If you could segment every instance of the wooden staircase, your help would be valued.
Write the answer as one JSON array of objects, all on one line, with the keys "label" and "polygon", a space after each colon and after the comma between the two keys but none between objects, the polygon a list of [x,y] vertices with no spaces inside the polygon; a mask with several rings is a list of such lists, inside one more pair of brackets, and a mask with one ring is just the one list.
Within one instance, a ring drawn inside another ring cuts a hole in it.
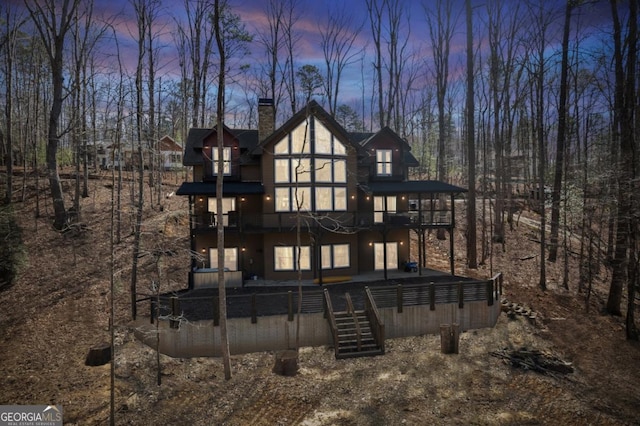
[{"label": "wooden staircase", "polygon": [[347,304],[347,310],[342,312],[334,312],[328,292],[325,288],[325,298],[327,306],[327,318],[330,324],[334,340],[335,357],[339,359],[368,356],[384,355],[384,326],[381,322],[375,305],[371,306],[373,299],[366,303],[365,310],[355,310],[349,293],[344,294]]}]

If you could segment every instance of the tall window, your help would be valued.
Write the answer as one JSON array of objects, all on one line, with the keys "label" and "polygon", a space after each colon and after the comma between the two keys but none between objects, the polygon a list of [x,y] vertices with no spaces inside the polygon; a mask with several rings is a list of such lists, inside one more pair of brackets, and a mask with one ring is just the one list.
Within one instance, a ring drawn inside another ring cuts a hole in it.
[{"label": "tall window", "polygon": [[[223,175],[231,175],[231,147],[223,147]],[[213,175],[218,175],[218,165],[219,153],[218,149],[215,145],[212,149],[212,165]]]},{"label": "tall window", "polygon": [[398,242],[388,242],[386,243],[374,243],[374,266],[375,270],[385,270],[385,248],[386,250],[386,269],[398,269]]},{"label": "tall window", "polygon": [[[224,248],[224,268],[226,268],[230,271],[238,271],[238,247],[231,247],[229,248]],[[217,248],[209,248],[209,256],[210,264],[211,268],[218,268],[218,252]]]},{"label": "tall window", "polygon": [[[319,120],[309,119],[299,125],[289,134],[275,144],[274,151],[275,211],[280,212],[296,211],[298,205],[304,211],[345,211],[347,207],[347,171],[346,148]],[[308,184],[297,189],[298,198],[295,197],[295,183]]]},{"label": "tall window", "polygon": [[397,200],[395,196],[374,196],[374,223],[383,223],[384,219],[384,213],[396,213],[397,206],[396,205]]},{"label": "tall window", "polygon": [[376,150],[376,168],[378,176],[392,176],[392,150]]},{"label": "tall window", "polygon": [[[276,246],[274,249],[274,271],[292,271],[297,270],[298,258],[298,247],[294,246]],[[300,270],[311,270],[310,253],[310,246],[301,246],[299,255],[300,265]]]},{"label": "tall window", "polygon": [[331,245],[321,245],[322,267],[323,269],[327,269],[348,268],[350,265],[350,248],[349,244],[335,244]]}]

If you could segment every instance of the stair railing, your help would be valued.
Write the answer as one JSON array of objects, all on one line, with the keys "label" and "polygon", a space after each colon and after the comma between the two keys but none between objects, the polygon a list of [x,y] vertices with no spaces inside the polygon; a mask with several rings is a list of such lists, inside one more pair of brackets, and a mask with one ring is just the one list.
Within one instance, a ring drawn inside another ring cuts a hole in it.
[{"label": "stair railing", "polygon": [[369,287],[365,287],[365,312],[369,320],[372,333],[383,355],[385,352],[385,327]]},{"label": "stair railing", "polygon": [[334,343],[334,351],[337,358],[339,349],[339,344],[337,324],[336,322],[331,300],[330,295],[326,287],[324,290],[324,297],[325,311],[329,322]]},{"label": "stair railing", "polygon": [[347,313],[350,313],[352,316],[356,330],[357,348],[359,352],[362,350],[362,336],[361,329],[355,308],[354,307],[351,297],[349,293],[345,293],[345,297],[347,306]]}]

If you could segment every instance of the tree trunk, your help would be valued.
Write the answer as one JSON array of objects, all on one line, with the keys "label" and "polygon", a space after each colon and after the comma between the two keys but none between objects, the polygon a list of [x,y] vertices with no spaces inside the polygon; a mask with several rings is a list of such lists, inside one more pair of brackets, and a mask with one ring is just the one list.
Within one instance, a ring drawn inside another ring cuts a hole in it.
[{"label": "tree trunk", "polygon": [[469,269],[477,269],[476,217],[475,148],[475,127],[474,78],[473,41],[472,9],[471,4],[471,0],[465,0],[466,10],[467,42],[467,98],[466,103],[467,135],[468,169],[468,195],[467,218],[467,261]]},{"label": "tree trunk", "polygon": [[224,241],[223,200],[224,158],[224,124],[225,102],[226,54],[222,20],[226,3],[220,4],[220,0],[215,0],[213,21],[216,43],[218,48],[220,67],[218,79],[216,128],[217,138],[218,159],[216,183],[217,246],[218,264],[218,282],[221,349],[224,367],[225,380],[230,380],[232,376],[230,358],[230,354],[227,325],[226,287],[224,273]]},{"label": "tree trunk", "polygon": [[568,56],[570,29],[572,6],[572,1],[567,1],[566,5],[562,47],[561,76],[558,115],[558,126],[556,148],[556,154],[554,184],[552,196],[552,203],[551,226],[549,255],[548,260],[551,262],[555,262],[557,258],[560,215],[560,200],[562,188],[562,178],[565,160],[565,150],[567,111],[568,73]]}]

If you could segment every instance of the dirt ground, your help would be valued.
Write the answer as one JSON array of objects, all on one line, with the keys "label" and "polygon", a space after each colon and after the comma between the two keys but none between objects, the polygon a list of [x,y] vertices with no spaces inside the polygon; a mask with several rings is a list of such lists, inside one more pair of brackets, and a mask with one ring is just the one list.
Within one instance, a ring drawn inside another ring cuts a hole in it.
[{"label": "dirt ground", "polygon": [[[640,344],[624,340],[624,319],[600,314],[610,276],[602,270],[587,310],[583,295],[578,295],[575,258],[570,260],[570,291],[559,288],[562,263],[548,264],[549,290],[544,293],[537,288],[539,261],[534,229],[522,223],[508,233],[505,253],[496,244],[491,265],[472,271],[465,270],[463,224],[456,232],[457,274],[486,278],[499,271],[505,275],[504,297],[534,310],[539,315],[534,325],[520,316],[511,319],[502,313],[495,328],[464,332],[461,336],[459,355],[441,355],[438,335],[387,340],[387,354],[372,358],[336,360],[330,347],[301,348],[299,360],[300,372],[294,378],[273,375],[274,354],[269,352],[232,356],[232,379],[226,382],[220,358],[174,359],[161,355],[161,385],[157,384],[156,353],[133,338],[129,294],[131,262],[131,210],[122,210],[122,238],[114,253],[116,312],[115,393],[116,425],[415,425],[432,424],[489,425],[629,425],[640,424]],[[87,227],[77,236],[63,236],[50,229],[50,200],[40,195],[41,218],[34,218],[36,196],[32,191],[16,208],[26,241],[27,261],[17,283],[0,295],[0,404],[62,404],[66,425],[107,424],[109,420],[110,366],[88,367],[83,364],[89,347],[109,339],[111,193],[108,180],[92,179],[89,198],[82,200],[82,221]],[[188,216],[186,199],[174,196],[162,199],[163,208],[148,209],[145,216],[139,292],[149,292],[151,280],[159,281],[163,291],[185,287],[188,267]],[[573,374],[551,376],[514,368],[490,353],[503,349],[525,348],[539,350],[572,363]],[[448,242],[430,236],[429,267],[447,271]],[[175,185],[166,185],[164,193],[175,191]],[[146,315],[147,304],[140,304],[141,315]],[[165,252],[160,262],[152,254]],[[130,204],[126,194],[122,205]],[[524,213],[535,221],[535,215]]]}]

